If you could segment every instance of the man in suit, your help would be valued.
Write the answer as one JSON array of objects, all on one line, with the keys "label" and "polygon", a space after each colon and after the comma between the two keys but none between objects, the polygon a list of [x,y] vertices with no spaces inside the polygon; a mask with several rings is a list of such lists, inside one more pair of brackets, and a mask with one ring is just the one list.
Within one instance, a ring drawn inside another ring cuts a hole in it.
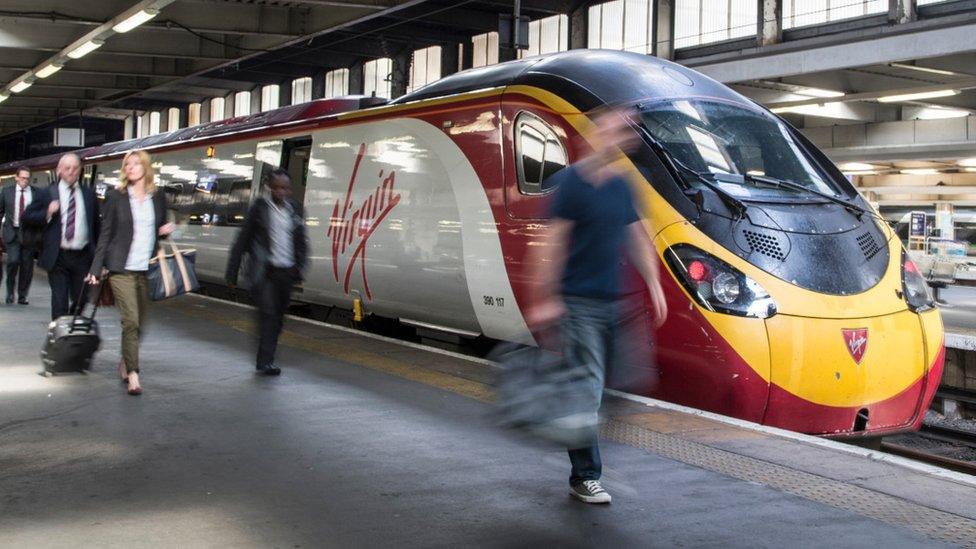
[{"label": "man in suit", "polygon": [[267,185],[270,197],[258,199],[248,213],[244,224],[231,250],[225,277],[230,288],[236,286],[240,266],[244,255],[249,255],[246,277],[259,315],[259,338],[256,365],[258,373],[266,375],[280,375],[280,369],[274,362],[278,338],[283,326],[283,317],[288,307],[292,286],[302,279],[308,256],[308,248],[301,206],[291,200],[291,182],[289,174],[279,167],[269,174]]},{"label": "man in suit", "polygon": [[15,174],[15,185],[9,186],[0,191],[0,216],[3,220],[2,225],[2,238],[7,250],[6,270],[7,282],[6,304],[12,304],[14,300],[14,292],[17,288],[18,304],[28,305],[27,297],[33,274],[34,258],[37,251],[31,242],[24,240],[25,229],[22,225],[26,210],[37,193],[37,189],[29,184],[31,172],[28,167],[19,167]]},{"label": "man in suit", "polygon": [[58,181],[39,191],[25,213],[25,222],[30,226],[43,228],[42,249],[37,263],[47,271],[52,294],[52,319],[62,316],[73,310],[84,286],[84,278],[91,266],[99,225],[96,197],[93,191],[80,185],[81,159],[74,153],[68,153],[60,158],[57,168]]}]

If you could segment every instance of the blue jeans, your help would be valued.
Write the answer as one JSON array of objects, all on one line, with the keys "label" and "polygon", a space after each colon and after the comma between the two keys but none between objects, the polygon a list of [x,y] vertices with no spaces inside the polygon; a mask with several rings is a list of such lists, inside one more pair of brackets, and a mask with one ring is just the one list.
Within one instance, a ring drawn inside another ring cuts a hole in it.
[{"label": "blue jeans", "polygon": [[[592,411],[596,414],[601,404],[607,367],[614,348],[614,329],[617,319],[617,307],[613,301],[569,296],[564,296],[566,314],[562,321],[561,330],[564,357],[568,367],[576,370],[586,380],[584,384]],[[569,484],[576,484],[585,480],[596,480],[601,477],[602,467],[597,437],[595,435],[590,446],[568,450],[572,468]]]}]

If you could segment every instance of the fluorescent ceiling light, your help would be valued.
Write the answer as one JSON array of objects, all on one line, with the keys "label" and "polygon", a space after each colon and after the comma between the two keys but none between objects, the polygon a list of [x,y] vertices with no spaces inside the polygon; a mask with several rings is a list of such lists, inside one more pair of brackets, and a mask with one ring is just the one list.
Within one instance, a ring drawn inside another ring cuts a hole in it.
[{"label": "fluorescent ceiling light", "polygon": [[900,170],[900,174],[913,175],[935,175],[940,173],[938,169],[932,168],[915,168],[913,169],[904,169]]},{"label": "fluorescent ceiling light", "polygon": [[771,109],[771,112],[778,114],[787,113],[791,113],[809,115],[814,115],[814,116],[822,114],[825,110],[823,105],[801,105],[799,106],[779,107]]},{"label": "fluorescent ceiling light", "polygon": [[971,112],[967,110],[938,107],[926,107],[918,110],[914,117],[915,118],[921,120],[929,120],[955,118],[970,116]]},{"label": "fluorescent ceiling light", "polygon": [[803,87],[795,91],[796,94],[812,97],[826,98],[839,97],[847,95],[843,92],[832,90],[809,87]]},{"label": "fluorescent ceiling light", "polygon": [[839,167],[843,172],[866,171],[870,171],[876,169],[872,164],[857,162],[850,162],[839,165]]},{"label": "fluorescent ceiling light", "polygon": [[846,175],[853,176],[876,175],[878,172],[871,170],[845,170],[842,172]]},{"label": "fluorescent ceiling light", "polygon": [[920,66],[901,63],[890,63],[889,66],[899,68],[935,74],[951,76],[956,75],[956,73],[952,71]]},{"label": "fluorescent ceiling light", "polygon": [[963,159],[958,161],[958,165],[962,166],[971,167],[976,167],[976,157],[971,157],[973,158],[969,158]]},{"label": "fluorescent ceiling light", "polygon": [[976,167],[968,167],[964,169],[965,172],[974,173],[976,173]]},{"label": "fluorescent ceiling light", "polygon": [[1,103],[6,100],[9,96],[8,94],[4,94],[0,93],[0,103]]},{"label": "fluorescent ceiling light", "polygon": [[159,12],[157,9],[144,9],[137,12],[121,22],[113,26],[113,30],[118,33],[125,33],[150,20],[156,16]]},{"label": "fluorescent ceiling light", "polygon": [[90,40],[73,50],[67,53],[68,57],[74,59],[78,59],[99,48],[103,43],[103,41],[97,40]]},{"label": "fluorescent ceiling light", "polygon": [[878,98],[878,101],[884,103],[911,101],[936,98],[953,96],[958,94],[959,90],[949,89],[938,90],[927,92],[923,92],[886,96]]},{"label": "fluorescent ceiling light", "polygon": [[23,80],[10,87],[10,91],[14,93],[20,93],[29,88],[32,84],[32,82],[27,80]]},{"label": "fluorescent ceiling light", "polygon": [[38,78],[46,78],[50,76],[59,71],[62,67],[62,65],[51,63],[34,72]]}]

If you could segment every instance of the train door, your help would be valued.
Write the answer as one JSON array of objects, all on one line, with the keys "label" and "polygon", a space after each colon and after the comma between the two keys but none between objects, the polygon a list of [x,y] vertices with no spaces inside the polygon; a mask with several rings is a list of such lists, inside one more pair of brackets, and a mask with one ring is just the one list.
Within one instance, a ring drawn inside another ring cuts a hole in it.
[{"label": "train door", "polygon": [[311,154],[311,136],[302,136],[285,140],[262,141],[256,144],[256,158],[254,183],[255,197],[261,192],[260,186],[264,184],[268,176],[272,170],[279,167],[287,171],[292,180],[293,199],[300,204],[304,204],[307,184],[308,168]]},{"label": "train door", "polygon": [[304,206],[307,185],[308,169],[311,153],[311,136],[303,136],[286,140],[283,147],[281,167],[289,173],[292,181],[293,200]]}]

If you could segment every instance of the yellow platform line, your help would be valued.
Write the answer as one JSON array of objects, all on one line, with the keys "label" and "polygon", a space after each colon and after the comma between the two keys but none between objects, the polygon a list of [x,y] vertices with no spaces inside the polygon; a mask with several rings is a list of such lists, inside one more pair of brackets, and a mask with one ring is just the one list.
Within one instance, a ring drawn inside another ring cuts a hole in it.
[{"label": "yellow platform line", "polygon": [[[279,340],[280,343],[293,348],[307,351],[329,358],[389,374],[405,379],[441,389],[482,402],[491,402],[493,393],[490,387],[486,384],[445,373],[431,370],[422,366],[401,361],[354,346],[302,335],[290,330],[284,329]],[[177,312],[229,327],[237,331],[257,336],[257,328],[254,321],[240,318],[230,319],[208,309],[198,308],[174,302],[165,304]],[[362,339],[364,344],[370,341]]]}]

